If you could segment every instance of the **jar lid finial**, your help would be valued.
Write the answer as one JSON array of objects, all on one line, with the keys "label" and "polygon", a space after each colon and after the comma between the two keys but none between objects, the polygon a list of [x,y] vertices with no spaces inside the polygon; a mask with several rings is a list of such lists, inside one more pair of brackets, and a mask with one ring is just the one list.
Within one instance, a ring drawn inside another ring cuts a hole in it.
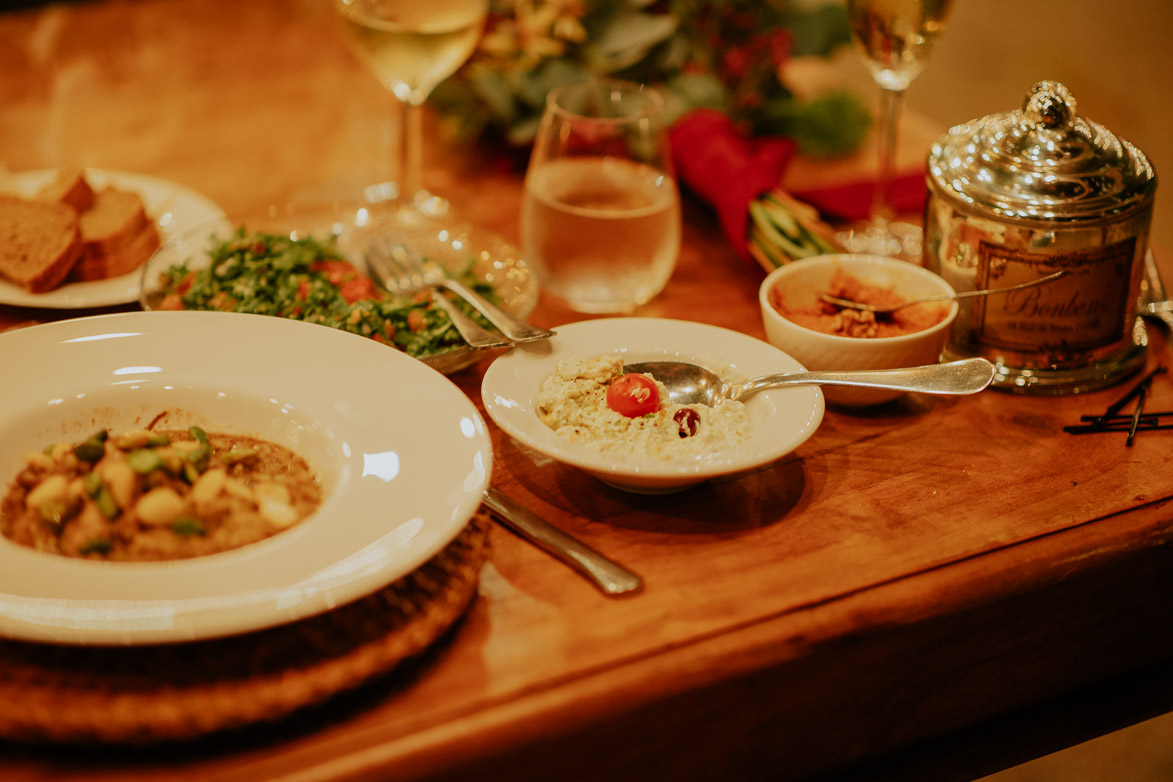
[{"label": "jar lid finial", "polygon": [[1023,106],[1023,114],[1028,124],[1039,129],[1058,130],[1070,126],[1076,115],[1076,101],[1068,89],[1062,84],[1056,81],[1045,80],[1036,83],[1027,93]]}]

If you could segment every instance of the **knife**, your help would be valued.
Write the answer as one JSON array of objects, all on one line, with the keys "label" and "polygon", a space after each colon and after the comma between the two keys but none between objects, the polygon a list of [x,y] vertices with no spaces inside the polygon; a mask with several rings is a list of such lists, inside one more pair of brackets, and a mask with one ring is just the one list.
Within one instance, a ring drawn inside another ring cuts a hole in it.
[{"label": "knife", "polygon": [[492,486],[485,490],[483,501],[495,517],[506,526],[562,561],[590,580],[609,597],[634,592],[642,587],[642,579],[637,575],[545,521],[528,509],[501,493]]}]

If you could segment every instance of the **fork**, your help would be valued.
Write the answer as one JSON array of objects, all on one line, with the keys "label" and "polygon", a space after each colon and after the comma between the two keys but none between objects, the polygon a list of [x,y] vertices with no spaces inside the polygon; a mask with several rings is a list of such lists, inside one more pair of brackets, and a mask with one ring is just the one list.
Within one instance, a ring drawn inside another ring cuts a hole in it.
[{"label": "fork", "polygon": [[429,287],[434,293],[432,300],[445,311],[454,326],[468,345],[475,348],[492,348],[509,346],[513,343],[500,335],[490,333],[481,327],[437,290],[435,286],[425,282],[421,275],[414,273],[404,259],[411,254],[402,244],[385,249],[372,245],[365,254],[368,269],[384,288],[394,293],[407,294]]},{"label": "fork", "polygon": [[[389,270],[393,273],[396,289],[406,292],[428,286],[447,289],[476,309],[512,343],[521,343],[550,338],[555,332],[534,326],[511,316],[459,281],[451,278],[438,263],[426,259],[417,251],[402,244],[386,241],[385,245],[389,259]],[[384,280],[384,285],[390,288],[390,280]]]}]

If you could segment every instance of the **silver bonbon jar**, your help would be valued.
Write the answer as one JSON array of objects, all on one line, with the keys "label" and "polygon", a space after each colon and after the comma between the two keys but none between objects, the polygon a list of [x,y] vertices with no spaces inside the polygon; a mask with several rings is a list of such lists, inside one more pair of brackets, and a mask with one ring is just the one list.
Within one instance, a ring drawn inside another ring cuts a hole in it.
[{"label": "silver bonbon jar", "polygon": [[1100,125],[1077,115],[1075,98],[1058,82],[1044,81],[1031,87],[1020,110],[991,116],[952,128],[934,143],[928,158],[928,197],[925,214],[925,266],[943,276],[957,291],[1008,286],[1065,270],[1069,273],[1053,282],[1009,294],[963,299],[946,351],[950,357],[983,356],[996,364],[995,387],[1023,393],[1073,393],[1108,386],[1142,367],[1148,338],[1136,310],[1157,182],[1155,172],[1144,154]]}]

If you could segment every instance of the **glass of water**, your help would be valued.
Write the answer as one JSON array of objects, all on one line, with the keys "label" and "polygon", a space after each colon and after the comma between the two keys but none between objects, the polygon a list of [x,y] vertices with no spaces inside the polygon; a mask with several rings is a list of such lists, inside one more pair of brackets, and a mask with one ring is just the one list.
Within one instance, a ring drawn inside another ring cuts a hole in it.
[{"label": "glass of water", "polygon": [[594,80],[551,90],[535,141],[525,180],[521,233],[527,262],[533,266],[545,291],[571,309],[586,313],[628,313],[660,293],[671,276],[679,254],[681,233],[680,201],[672,167],[662,97],[650,87],[612,80]]}]

